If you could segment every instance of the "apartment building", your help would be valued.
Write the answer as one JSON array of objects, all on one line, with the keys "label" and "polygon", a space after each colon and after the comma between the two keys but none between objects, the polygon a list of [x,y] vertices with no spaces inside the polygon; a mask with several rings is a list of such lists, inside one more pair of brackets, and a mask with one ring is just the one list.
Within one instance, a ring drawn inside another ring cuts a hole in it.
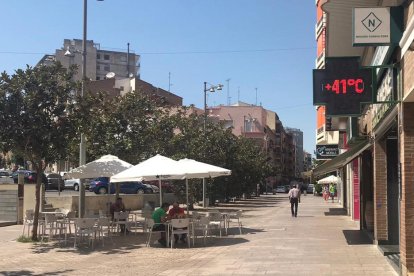
[{"label": "apartment building", "polygon": [[242,136],[255,141],[268,156],[268,162],[277,169],[278,174],[268,179],[268,185],[273,187],[280,184],[288,184],[295,176],[294,172],[295,164],[293,136],[285,130],[281,121],[276,113],[265,109],[261,106],[252,105],[238,101],[235,105],[226,106],[222,105],[208,108],[207,112],[209,121],[222,122],[225,128],[232,128],[233,134],[237,136]]},{"label": "apartment building", "polygon": [[[92,40],[87,40],[86,47],[86,75],[89,80],[103,80],[108,76],[118,78],[122,78],[133,77],[140,78],[140,56],[130,51],[130,52],[106,50],[101,49],[100,44],[96,43]],[[78,39],[64,39],[63,45],[60,49],[56,49],[55,54],[46,55],[40,60],[38,64],[49,64],[50,62],[59,61],[63,66],[67,68],[72,65],[77,65],[78,69],[77,73],[74,77],[75,80],[81,80],[82,76],[82,40]]]},{"label": "apartment building", "polygon": [[295,150],[295,157],[294,155],[295,163],[295,177],[297,178],[301,178],[302,174],[304,171],[303,160],[304,160],[303,139],[303,133],[300,129],[294,128],[286,127],[286,132],[290,133],[291,134],[293,138],[293,142]]},{"label": "apartment building", "polygon": [[[363,88],[372,87],[373,98],[372,102],[363,104],[359,115],[334,117],[337,122],[332,122],[330,127],[339,131],[339,146],[342,150],[339,155],[314,169],[314,177],[321,177],[327,174],[337,174],[342,181],[340,198],[342,206],[347,210],[350,217],[360,223],[360,229],[371,235],[380,252],[384,253],[401,275],[414,275],[414,236],[412,235],[414,207],[414,185],[412,157],[414,153],[414,52],[414,2],[410,0],[362,0],[358,1],[320,0],[316,2],[317,11],[321,13],[325,26],[325,50],[323,58],[317,57],[317,64],[332,58],[358,57],[359,66],[362,70],[371,69],[373,74],[372,85]],[[375,35],[358,36],[357,24],[363,23],[364,18],[369,18],[365,27],[373,34],[375,27],[384,22],[389,22],[388,41],[382,42],[373,42],[367,38],[374,39]],[[363,19],[358,21],[359,15],[368,12]],[[380,19],[370,18],[370,12]],[[359,42],[361,38],[367,39],[368,42]]]}]

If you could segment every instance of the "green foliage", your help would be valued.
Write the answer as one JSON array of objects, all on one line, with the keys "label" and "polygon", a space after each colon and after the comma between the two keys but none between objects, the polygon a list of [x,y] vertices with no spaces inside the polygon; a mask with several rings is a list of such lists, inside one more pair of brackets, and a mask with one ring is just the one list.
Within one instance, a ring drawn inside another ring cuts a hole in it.
[{"label": "green foliage", "polygon": [[36,168],[42,160],[46,164],[61,159],[65,156],[68,142],[72,137],[74,124],[71,119],[70,112],[73,108],[72,92],[77,87],[71,80],[73,72],[68,72],[58,63],[51,66],[42,66],[34,68],[28,67],[24,70],[18,70],[11,76],[3,72],[0,78],[0,123],[3,127],[0,133],[1,151],[8,151],[12,149],[14,154],[32,162],[36,169],[42,170],[42,167]]},{"label": "green foliage", "polygon": [[17,238],[17,242],[26,243],[27,243],[38,242],[31,239],[33,238],[26,236],[22,235]]},{"label": "green foliage", "polygon": [[320,184],[316,184],[318,183],[314,184],[314,188],[316,193],[319,194],[323,193],[322,192],[322,185]]},{"label": "green foliage", "polygon": [[[0,77],[0,124],[2,128],[0,135],[0,151],[5,152],[12,151],[17,161],[21,159],[30,161],[37,175],[41,175],[47,164],[64,158],[67,153],[69,142],[75,134],[77,122],[73,111],[75,104],[73,91],[76,91],[77,85],[72,81],[73,71],[65,69],[57,63],[50,66],[28,67],[24,70],[19,69],[11,77],[4,71]],[[40,189],[42,177],[37,177],[36,190],[35,194],[36,198],[34,221],[32,232],[32,239],[37,240],[37,230],[40,202]]]}]

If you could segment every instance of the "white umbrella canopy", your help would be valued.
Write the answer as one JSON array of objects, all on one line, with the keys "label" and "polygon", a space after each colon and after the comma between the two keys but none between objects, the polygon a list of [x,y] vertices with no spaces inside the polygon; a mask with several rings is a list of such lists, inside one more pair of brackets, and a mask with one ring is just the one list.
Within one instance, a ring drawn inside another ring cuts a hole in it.
[{"label": "white umbrella canopy", "polygon": [[231,170],[212,165],[194,160],[185,158],[178,161],[182,170],[185,172],[185,177],[189,179],[194,178],[206,178],[210,177],[212,178],[216,177],[229,175],[231,174]]},{"label": "white umbrella canopy", "polygon": [[[188,193],[188,179],[197,178],[207,178],[211,177],[212,178],[229,175],[231,174],[231,170],[230,170],[216,166],[201,162],[190,159],[182,159],[178,161],[181,168],[185,173],[186,183],[186,193],[187,215],[189,211],[188,206],[189,206]],[[203,205],[205,208],[205,180],[203,180]]]},{"label": "white umbrella canopy", "polygon": [[145,180],[149,181],[163,179],[184,179],[185,175],[184,171],[180,167],[177,161],[161,155],[156,155],[130,168],[111,177],[111,182],[115,183],[118,182],[130,181]]},{"label": "white umbrella canopy", "polygon": [[184,179],[185,175],[184,171],[180,167],[177,161],[174,160],[161,155],[156,155],[122,172],[111,177],[111,182],[115,183],[118,182],[130,181],[145,180],[150,181],[155,180],[159,180],[160,196],[160,207],[162,203],[162,189],[161,180],[170,179],[170,180],[177,179]]},{"label": "white umbrella canopy", "polygon": [[133,165],[127,162],[122,160],[115,156],[111,155],[105,155],[100,158],[96,160],[76,168],[70,171],[67,176],[74,178],[89,178],[106,177],[110,177],[123,171],[133,166]]},{"label": "white umbrella canopy", "polygon": [[334,184],[338,184],[338,177],[337,177],[333,175],[326,177],[316,182],[319,184],[329,184],[333,183]]}]

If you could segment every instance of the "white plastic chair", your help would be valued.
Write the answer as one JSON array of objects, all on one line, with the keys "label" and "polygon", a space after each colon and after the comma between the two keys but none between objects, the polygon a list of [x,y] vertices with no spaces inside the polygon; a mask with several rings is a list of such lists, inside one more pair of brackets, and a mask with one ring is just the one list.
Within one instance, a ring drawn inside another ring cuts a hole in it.
[{"label": "white plastic chair", "polygon": [[223,221],[225,223],[223,220],[223,217],[221,213],[217,211],[213,211],[208,213],[207,216],[209,219],[210,220],[209,223],[210,228],[217,228],[219,231],[220,237],[222,237],[222,225]]},{"label": "white plastic chair", "polygon": [[102,246],[104,246],[105,234],[106,232],[106,237],[111,239],[111,240],[113,244],[113,241],[111,233],[111,229],[113,228],[110,220],[108,219],[110,218],[102,217],[98,219],[97,226],[97,230],[99,239],[103,238],[102,239]]},{"label": "white plastic chair", "polygon": [[194,223],[192,231],[193,231],[193,247],[195,244],[195,240],[198,236],[198,231],[200,231],[201,232],[203,237],[204,245],[206,244],[206,238],[207,238],[209,234],[209,230],[210,220],[208,217],[200,217],[199,220]]},{"label": "white plastic chair", "polygon": [[81,241],[83,237],[88,237],[88,245],[92,244],[92,249],[94,246],[94,241],[96,238],[96,234],[98,230],[98,228],[96,225],[96,219],[94,218],[79,218],[75,220],[75,236],[74,247],[78,246],[77,245],[77,240],[79,235],[80,242]]},{"label": "white plastic chair", "polygon": [[242,223],[241,219],[242,215],[242,210],[238,210],[237,212],[233,213],[231,213],[228,215],[227,228],[229,228],[231,222],[233,222],[233,220],[236,222],[239,229],[240,235],[242,235]]},{"label": "white plastic chair", "polygon": [[75,227],[76,212],[72,211],[69,211],[61,221],[62,224],[69,229],[69,234],[72,234],[72,226]]},{"label": "white plastic chair", "polygon": [[33,225],[34,219],[34,210],[28,209],[30,210],[26,210],[24,219],[23,223],[23,227],[22,234],[23,236],[25,233],[25,229],[27,225],[27,236],[30,236],[30,227],[34,226]]},{"label": "white plastic chair", "polygon": [[174,235],[178,235],[187,234],[187,239],[188,247],[190,247],[190,222],[189,218],[186,218],[182,219],[172,219],[170,225],[171,248],[173,248],[174,244]]},{"label": "white plastic chair", "polygon": [[129,228],[130,222],[128,221],[129,217],[129,212],[114,212],[114,216],[113,225],[115,225],[117,229],[117,231],[119,231],[120,225],[124,225],[125,227],[124,235],[126,235],[128,229],[129,232]]},{"label": "white plastic chair", "polygon": [[147,238],[146,247],[150,247],[152,234],[154,232],[158,233],[165,232],[167,231],[165,230],[154,230],[154,228],[155,226],[163,224],[164,223],[155,223],[153,219],[152,218],[148,218],[147,221],[147,229],[148,233]]},{"label": "white plastic chair", "polygon": [[61,235],[64,234],[64,240],[66,245],[67,239],[67,229],[65,224],[63,220],[59,219],[55,214],[45,214],[45,221],[43,229],[43,233],[42,237],[41,242],[43,242],[46,235],[46,231],[48,231],[48,237],[50,241],[54,236],[58,235],[58,239],[60,242]]}]

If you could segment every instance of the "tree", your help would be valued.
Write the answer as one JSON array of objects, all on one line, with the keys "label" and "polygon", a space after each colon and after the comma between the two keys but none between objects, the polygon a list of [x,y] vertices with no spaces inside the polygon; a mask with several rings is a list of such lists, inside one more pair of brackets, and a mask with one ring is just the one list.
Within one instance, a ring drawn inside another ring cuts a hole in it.
[{"label": "tree", "polygon": [[17,156],[21,156],[26,160],[30,161],[37,174],[36,190],[35,194],[36,198],[34,222],[32,233],[32,240],[38,240],[37,233],[40,203],[40,195],[42,176],[47,164],[64,158],[67,153],[69,141],[77,135],[77,122],[74,116],[75,97],[73,91],[79,88],[76,83],[72,81],[73,68],[66,70],[58,62],[50,66],[28,67],[24,70],[19,69],[11,76],[4,72],[0,76],[0,123],[3,127],[0,133],[1,151],[11,151]]}]

